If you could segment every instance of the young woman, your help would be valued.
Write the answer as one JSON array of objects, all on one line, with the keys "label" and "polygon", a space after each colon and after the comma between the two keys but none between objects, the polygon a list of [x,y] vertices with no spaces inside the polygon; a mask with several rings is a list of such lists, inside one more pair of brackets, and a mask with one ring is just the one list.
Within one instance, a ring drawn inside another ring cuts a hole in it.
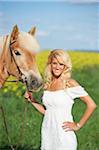
[{"label": "young woman", "polygon": [[[49,54],[47,65],[45,71],[45,76],[46,82],[44,86],[44,92],[42,100],[45,107],[43,107],[43,105],[37,103],[30,94],[30,93],[26,92],[25,96],[40,113],[44,114],[44,117],[42,125],[41,138],[41,150],[76,150],[77,148],[77,142],[75,132],[82,128],[91,115],[95,109],[96,105],[92,99],[84,89],[79,83],[73,79],[71,79],[71,72],[72,66],[71,61],[69,56],[65,51],[58,49],[51,51],[50,56]],[[77,123],[73,121],[72,113],[71,113],[74,100],[74,99],[78,97],[86,104],[86,109],[83,115],[79,121],[78,123]]]}]

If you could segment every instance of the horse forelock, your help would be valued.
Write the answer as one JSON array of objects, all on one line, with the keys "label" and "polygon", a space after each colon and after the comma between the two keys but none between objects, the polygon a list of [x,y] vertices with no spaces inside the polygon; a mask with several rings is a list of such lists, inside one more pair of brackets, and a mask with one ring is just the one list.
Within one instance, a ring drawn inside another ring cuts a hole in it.
[{"label": "horse forelock", "polygon": [[20,46],[23,48],[24,48],[32,52],[37,52],[38,51],[40,47],[37,41],[34,36],[30,35],[30,34],[25,32],[21,32],[18,37],[18,41]]}]

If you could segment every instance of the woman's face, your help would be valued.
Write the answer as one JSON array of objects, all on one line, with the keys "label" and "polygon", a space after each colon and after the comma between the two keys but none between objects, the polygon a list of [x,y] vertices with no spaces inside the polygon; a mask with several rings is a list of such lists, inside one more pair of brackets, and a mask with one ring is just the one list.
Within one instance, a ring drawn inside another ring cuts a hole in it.
[{"label": "woman's face", "polygon": [[52,61],[51,66],[52,72],[55,77],[59,77],[62,73],[64,69],[65,65],[64,64],[59,62],[56,58],[53,58]]}]

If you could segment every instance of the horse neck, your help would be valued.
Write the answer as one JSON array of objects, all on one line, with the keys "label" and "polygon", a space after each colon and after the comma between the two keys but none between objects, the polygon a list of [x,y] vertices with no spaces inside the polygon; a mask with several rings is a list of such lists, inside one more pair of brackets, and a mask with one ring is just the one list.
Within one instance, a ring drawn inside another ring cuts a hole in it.
[{"label": "horse neck", "polygon": [[6,37],[0,37],[0,50],[2,51],[0,57],[0,87],[2,87],[4,83],[9,76],[8,71],[7,73],[6,63],[6,59],[5,55],[7,55],[7,49],[6,45],[7,47],[6,43],[7,45],[8,36],[4,36]]}]

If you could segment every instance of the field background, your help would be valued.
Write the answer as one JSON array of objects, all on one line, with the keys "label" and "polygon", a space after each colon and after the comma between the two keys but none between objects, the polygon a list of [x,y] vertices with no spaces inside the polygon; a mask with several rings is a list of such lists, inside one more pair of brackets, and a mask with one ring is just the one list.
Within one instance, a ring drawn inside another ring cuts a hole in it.
[{"label": "field background", "polygon": [[[19,84],[14,83],[6,82],[4,88],[0,90],[0,150],[6,150],[11,149],[11,145],[13,145],[14,149],[17,150],[39,150],[40,148],[40,131],[42,119],[43,116],[38,112],[29,104],[25,101],[23,96],[25,91],[25,88],[21,83]],[[86,52],[72,51],[68,51],[71,57],[73,65],[72,77],[78,81],[81,85],[85,87],[88,92],[92,97],[98,106],[99,103],[99,53],[97,52]],[[99,150],[99,128],[98,130],[99,124],[99,111],[98,107],[97,108],[85,126],[78,132],[76,132],[77,135],[79,140],[78,145],[78,150]],[[47,59],[48,53],[49,55],[49,50],[45,50],[47,51],[41,51],[41,52],[37,54],[37,63],[40,71],[43,76],[44,69]],[[75,121],[79,121],[80,118],[84,111],[85,107],[85,105],[78,99],[77,99],[73,108],[73,113],[75,117]],[[35,98],[36,98],[38,102],[41,102],[41,97],[43,93],[42,89],[41,91],[37,92],[33,94]],[[7,132],[8,130],[8,134],[7,136]],[[11,77],[10,80],[12,79]],[[4,125],[6,124],[7,126]]]}]

